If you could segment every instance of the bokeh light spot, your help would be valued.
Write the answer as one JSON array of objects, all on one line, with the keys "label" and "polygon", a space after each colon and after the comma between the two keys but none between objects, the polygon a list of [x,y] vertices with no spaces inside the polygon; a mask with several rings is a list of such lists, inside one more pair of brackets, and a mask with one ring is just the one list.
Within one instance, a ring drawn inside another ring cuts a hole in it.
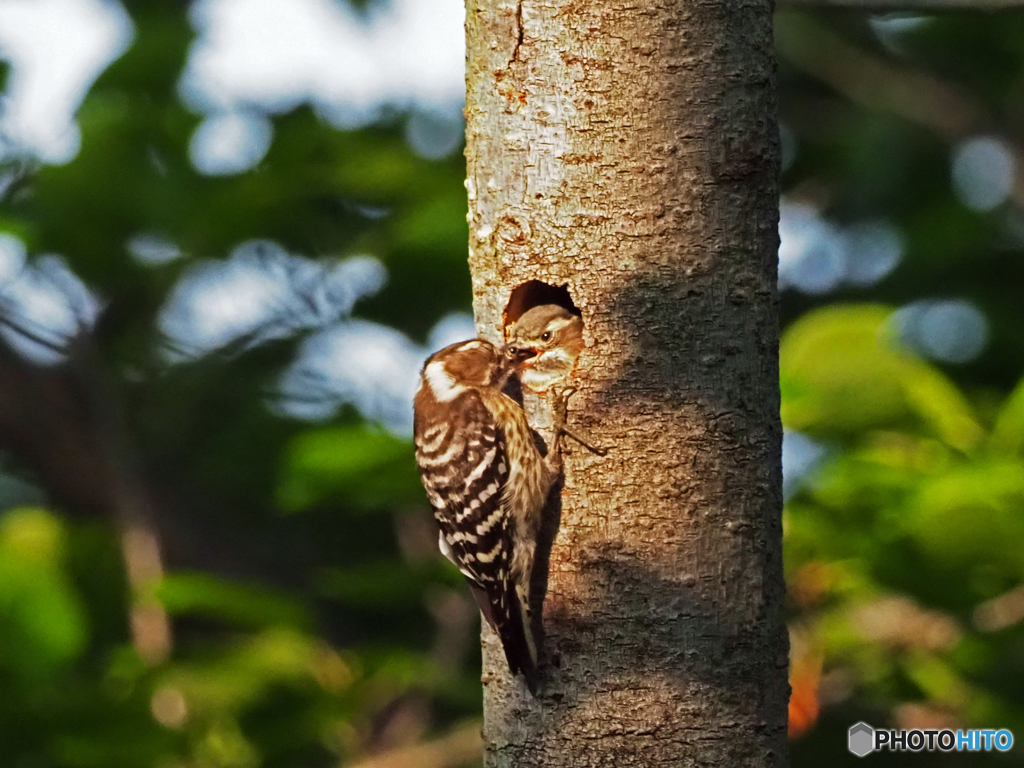
[{"label": "bokeh light spot", "polygon": [[95,78],[130,46],[134,33],[132,21],[120,3],[97,0],[9,0],[0,4],[0,50],[12,67],[0,114],[0,133],[3,137],[3,152],[32,155],[50,164],[65,164],[77,155],[81,139],[74,115]]},{"label": "bokeh light spot", "polygon": [[965,363],[977,357],[984,349],[988,336],[988,323],[984,314],[971,302],[960,300],[927,300],[913,303],[901,308],[893,315],[892,322],[901,340],[922,355],[939,361],[951,363]]},{"label": "bokeh light spot", "polygon": [[1007,200],[1013,189],[1015,181],[1015,165],[1012,151],[1001,139],[983,136],[970,139],[959,144],[954,152],[952,164],[952,180],[955,193],[964,205],[973,210],[982,211],[992,210]]},{"label": "bokeh light spot", "polygon": [[420,155],[428,159],[439,160],[449,156],[461,147],[464,135],[465,125],[461,110],[454,110],[448,113],[439,111],[414,111],[407,121],[405,128],[405,137],[411,148]]},{"label": "bokeh light spot", "polygon": [[[92,327],[100,311],[100,302],[58,255],[44,255],[26,264],[24,245],[16,238],[8,236],[0,242],[0,273],[6,273],[7,280],[0,279],[0,336],[22,356],[40,365],[53,365],[64,361],[68,343],[82,331]],[[12,266],[4,268],[5,262]]]},{"label": "bokeh light spot", "polygon": [[786,429],[783,434],[782,457],[783,485],[783,494],[785,499],[790,498],[799,488],[808,475],[814,470],[826,453],[826,449],[820,444],[801,432]]},{"label": "bokeh light spot", "polygon": [[780,206],[779,289],[794,288],[808,294],[821,295],[835,290],[846,284],[861,287],[873,285],[888,275],[900,263],[904,248],[902,233],[893,225],[883,220],[863,221],[841,228],[824,219],[813,205],[783,201]]},{"label": "bokeh light spot", "polygon": [[153,233],[141,233],[130,238],[127,244],[128,252],[140,263],[151,266],[157,266],[168,263],[181,257],[183,253],[177,245],[165,238]]},{"label": "bokeh light spot", "polygon": [[904,247],[902,234],[892,225],[883,221],[872,221],[853,225],[845,230],[847,257],[846,281],[858,286],[867,286],[872,285],[888,275],[898,264],[902,256]]},{"label": "bokeh light spot", "polygon": [[378,260],[367,256],[352,257],[340,262],[320,262],[292,255],[272,241],[250,241],[237,247],[226,261],[202,261],[190,267],[175,286],[159,317],[159,324],[169,343],[171,361],[179,361],[197,357],[230,344],[244,341],[243,347],[255,345],[270,339],[285,338],[300,330],[322,328],[349,314],[357,301],[380,290],[387,280],[386,270]]},{"label": "bokeh light spot", "polygon": [[265,156],[270,147],[273,135],[273,125],[266,116],[259,113],[241,111],[211,115],[204,119],[193,134],[189,149],[191,162],[197,170],[208,175],[229,175],[244,172],[256,166]]},{"label": "bokeh light spot", "polygon": [[794,287],[806,293],[817,294],[827,293],[837,287],[846,273],[846,255],[839,231],[820,217],[817,211],[809,205],[784,202],[780,205],[779,288]]},{"label": "bokeh light spot", "polygon": [[182,727],[188,719],[188,707],[184,694],[179,689],[172,687],[164,687],[157,690],[151,697],[150,706],[151,712],[155,720],[165,727],[175,729]]}]

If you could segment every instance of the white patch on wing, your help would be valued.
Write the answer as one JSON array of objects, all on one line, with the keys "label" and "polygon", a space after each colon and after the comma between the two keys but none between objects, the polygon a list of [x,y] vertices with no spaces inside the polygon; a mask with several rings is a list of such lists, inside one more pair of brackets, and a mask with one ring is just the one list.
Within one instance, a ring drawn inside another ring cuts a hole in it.
[{"label": "white patch on wing", "polygon": [[443,424],[439,424],[431,427],[423,431],[422,435],[417,435],[415,441],[416,446],[427,453],[431,453],[437,450],[447,435],[447,427]]},{"label": "white patch on wing", "polygon": [[495,457],[497,446],[493,446],[484,457],[467,477],[465,481],[465,488],[468,490],[472,484],[478,480],[491,465]]},{"label": "white patch on wing", "polygon": [[496,508],[486,520],[477,525],[476,532],[479,536],[485,535],[503,516],[503,512],[500,508]]},{"label": "white patch on wing", "polygon": [[424,448],[417,457],[418,466],[422,467],[434,467],[443,465],[450,462],[463,451],[463,443],[453,439],[446,450],[443,453],[431,456],[427,456]]},{"label": "white patch on wing", "polygon": [[488,563],[493,562],[496,557],[498,556],[503,545],[503,542],[499,541],[491,551],[486,553],[477,553],[477,560],[482,563]]},{"label": "white patch on wing", "polygon": [[428,386],[436,399],[441,402],[449,402],[465,392],[467,388],[456,381],[447,371],[442,361],[430,362],[425,368],[423,374],[424,383]]},{"label": "white patch on wing", "polygon": [[476,581],[477,576],[462,566],[442,533],[439,533],[439,548],[442,554],[459,569],[462,574],[471,580]]},{"label": "white patch on wing", "polygon": [[[477,499],[470,502],[468,506],[464,506],[461,512],[457,514],[456,519],[460,521],[473,511],[477,509],[497,492],[499,487],[498,482],[492,482],[479,493]],[[458,499],[452,498],[453,502],[458,501]]]},{"label": "white patch on wing", "polygon": [[439,532],[438,543],[439,548],[442,554],[454,564],[458,566],[459,564],[453,551],[445,538],[443,533]]}]

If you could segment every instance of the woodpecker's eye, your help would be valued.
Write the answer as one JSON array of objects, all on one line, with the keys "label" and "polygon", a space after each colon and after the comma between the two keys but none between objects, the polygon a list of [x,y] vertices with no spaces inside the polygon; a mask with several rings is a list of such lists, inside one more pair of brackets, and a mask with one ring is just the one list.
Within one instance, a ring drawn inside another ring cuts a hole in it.
[{"label": "woodpecker's eye", "polygon": [[550,341],[552,337],[552,333],[549,331],[545,331],[541,336],[541,340],[545,342],[546,342]]}]

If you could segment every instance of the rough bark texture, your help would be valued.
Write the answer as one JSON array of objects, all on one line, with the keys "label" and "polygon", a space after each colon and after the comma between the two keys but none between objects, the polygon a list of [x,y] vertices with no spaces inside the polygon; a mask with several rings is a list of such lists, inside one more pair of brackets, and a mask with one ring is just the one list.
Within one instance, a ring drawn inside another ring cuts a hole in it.
[{"label": "rough bark texture", "polygon": [[505,305],[514,287],[532,278],[567,287],[584,320],[587,345],[579,366],[579,391],[570,403],[570,424],[612,452],[603,459],[568,444],[559,525],[552,545],[543,611],[546,682],[537,700],[509,676],[495,637],[484,635],[484,695],[487,766],[772,766],[786,764],[787,641],[782,612],[780,428],[777,357],[777,134],[770,0],[468,0],[468,181],[471,265],[477,326],[484,336],[498,340]]}]

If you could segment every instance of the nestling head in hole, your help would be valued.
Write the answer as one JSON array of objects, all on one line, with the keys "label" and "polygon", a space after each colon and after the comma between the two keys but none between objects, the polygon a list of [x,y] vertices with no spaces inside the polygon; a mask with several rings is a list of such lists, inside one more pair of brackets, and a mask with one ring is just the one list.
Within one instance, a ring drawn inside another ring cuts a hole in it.
[{"label": "nestling head in hole", "polygon": [[555,304],[544,304],[532,308],[519,317],[506,331],[507,343],[504,350],[518,372],[522,385],[534,392],[542,393],[565,381],[574,370],[577,358],[584,345],[582,332],[583,327],[581,318],[563,307]]}]

